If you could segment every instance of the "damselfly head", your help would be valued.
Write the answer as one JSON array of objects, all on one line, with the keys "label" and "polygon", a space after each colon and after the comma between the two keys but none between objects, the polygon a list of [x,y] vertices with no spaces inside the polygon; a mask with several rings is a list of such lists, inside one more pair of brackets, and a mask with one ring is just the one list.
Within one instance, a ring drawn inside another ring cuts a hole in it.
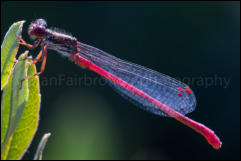
[{"label": "damselfly head", "polygon": [[38,19],[36,20],[30,24],[28,31],[28,33],[32,39],[41,38],[44,36],[47,25],[46,21],[43,19]]}]

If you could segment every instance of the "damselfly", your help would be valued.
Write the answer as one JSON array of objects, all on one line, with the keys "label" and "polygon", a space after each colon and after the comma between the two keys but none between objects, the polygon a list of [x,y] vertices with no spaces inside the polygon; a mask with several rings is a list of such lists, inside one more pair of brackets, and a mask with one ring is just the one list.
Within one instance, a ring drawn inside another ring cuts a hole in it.
[{"label": "damselfly", "polygon": [[192,90],[185,84],[175,79],[147,68],[122,60],[94,47],[79,42],[75,37],[46,28],[47,24],[45,20],[39,18],[30,24],[28,32],[32,39],[37,39],[33,45],[27,44],[21,37],[18,43],[26,46],[31,49],[36,48],[41,42],[41,50],[37,57],[33,60],[32,65],[42,60],[42,64],[41,71],[25,79],[25,80],[40,74],[44,71],[47,57],[47,49],[51,49],[54,50],[73,61],[79,66],[92,70],[100,75],[109,82],[111,86],[117,90],[122,95],[126,97],[143,109],[158,115],[172,117],[180,122],[193,129],[205,137],[209,144],[211,144],[215,149],[219,149],[222,143],[212,130],[202,124],[195,121],[185,116],[184,115],[193,111],[196,106],[196,99]]}]

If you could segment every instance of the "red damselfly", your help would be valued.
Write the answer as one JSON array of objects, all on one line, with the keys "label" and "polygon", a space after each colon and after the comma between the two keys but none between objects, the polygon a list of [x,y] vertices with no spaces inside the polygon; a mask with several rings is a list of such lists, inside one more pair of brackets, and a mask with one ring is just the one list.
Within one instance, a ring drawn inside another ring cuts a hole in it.
[{"label": "red damselfly", "polygon": [[27,44],[21,37],[18,43],[32,49],[36,48],[41,42],[41,50],[37,57],[33,60],[32,65],[42,60],[42,64],[41,71],[38,73],[25,79],[25,80],[40,74],[44,71],[47,57],[47,49],[51,49],[54,50],[73,61],[79,66],[92,70],[100,75],[109,82],[111,86],[115,88],[121,95],[125,96],[130,100],[138,104],[143,109],[158,115],[165,116],[169,116],[190,127],[205,137],[209,144],[211,144],[213,148],[218,149],[220,148],[222,143],[212,130],[202,124],[195,121],[185,116],[184,115],[193,111],[196,106],[196,99],[192,90],[185,84],[175,79],[168,76],[136,64],[125,61],[115,57],[103,51],[80,42],[74,37],[54,30],[48,29],[46,21],[42,19],[36,19],[29,27],[28,33],[32,39],[37,39],[33,45]]}]

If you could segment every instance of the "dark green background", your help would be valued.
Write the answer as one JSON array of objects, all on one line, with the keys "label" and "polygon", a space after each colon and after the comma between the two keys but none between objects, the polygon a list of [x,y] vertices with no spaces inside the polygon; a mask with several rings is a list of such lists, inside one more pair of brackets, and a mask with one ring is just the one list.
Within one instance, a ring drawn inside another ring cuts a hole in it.
[{"label": "dark green background", "polygon": [[[54,79],[61,75],[66,79],[73,76],[83,77],[89,80],[99,79],[98,75],[87,70],[83,70],[59,55],[49,50],[46,71],[41,76],[41,90],[42,98],[39,128],[30,148],[25,154],[24,159],[33,158],[33,154],[42,135],[47,132],[53,133],[44,152],[44,159],[240,159],[240,2],[234,2],[59,2],[1,2],[1,40],[11,24],[20,20],[26,20],[23,32],[23,36],[27,42],[31,42],[27,34],[28,24],[36,18],[43,18],[47,20],[48,26],[58,27],[72,33],[80,41],[92,45],[120,58],[139,64],[180,79],[189,84],[195,92],[198,103],[197,109],[188,116],[195,120],[200,122],[214,130],[223,142],[223,147],[218,151],[213,149],[202,136],[171,118],[160,117],[141,110],[122,98],[107,85],[83,83],[79,85],[57,84],[44,84],[46,80]],[[198,82],[188,82],[187,78],[195,78],[195,80],[210,80],[204,84]],[[231,80],[226,89],[224,83],[220,79]],[[35,57],[40,48],[31,52]],[[207,84],[219,77],[216,83]],[[21,47],[21,52],[27,48]]]}]

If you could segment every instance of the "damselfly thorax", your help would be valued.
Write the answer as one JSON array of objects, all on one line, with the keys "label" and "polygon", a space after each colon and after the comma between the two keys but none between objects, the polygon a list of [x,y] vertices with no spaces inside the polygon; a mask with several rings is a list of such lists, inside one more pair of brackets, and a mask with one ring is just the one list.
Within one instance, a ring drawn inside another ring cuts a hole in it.
[{"label": "damselfly thorax", "polygon": [[46,29],[45,34],[42,40],[42,44],[44,45],[48,45],[48,49],[51,49],[56,51],[60,53],[65,56],[70,57],[72,54],[77,53],[78,50],[77,47],[78,42],[76,38],[65,34],[54,31],[55,30]]}]

